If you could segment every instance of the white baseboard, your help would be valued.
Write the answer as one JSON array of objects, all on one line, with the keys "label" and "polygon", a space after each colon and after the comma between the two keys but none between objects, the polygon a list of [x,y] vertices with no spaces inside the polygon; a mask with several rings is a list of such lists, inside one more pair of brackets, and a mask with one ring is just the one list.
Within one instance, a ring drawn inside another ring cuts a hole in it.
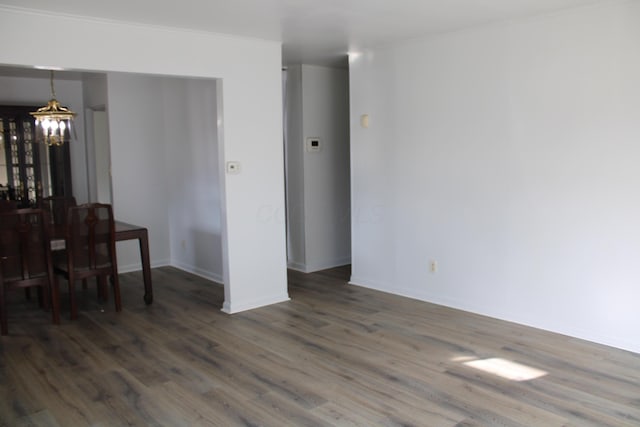
[{"label": "white baseboard", "polygon": [[279,303],[291,300],[286,292],[283,294],[269,296],[252,300],[246,300],[239,303],[235,302],[230,305],[226,300],[223,305],[222,311],[228,314],[233,314],[265,306]]},{"label": "white baseboard", "polygon": [[301,263],[293,262],[288,262],[288,268],[293,270],[298,271],[305,273],[307,272],[305,264]]},{"label": "white baseboard", "polygon": [[[118,273],[125,273],[138,271],[142,271],[142,264],[139,262],[135,263],[129,264],[124,265],[118,264]],[[152,261],[150,267],[153,268],[159,267],[170,266],[171,264],[169,260],[155,260],[157,261]]]},{"label": "white baseboard", "polygon": [[342,266],[347,265],[351,263],[351,257],[347,257],[345,258],[336,259],[318,263],[310,263],[306,264],[294,262],[288,262],[288,268],[305,273],[310,273],[314,272]]},{"label": "white baseboard", "polygon": [[202,269],[188,264],[174,261],[170,265],[182,270],[206,279],[210,280],[219,284],[223,284],[224,280],[221,274]]}]

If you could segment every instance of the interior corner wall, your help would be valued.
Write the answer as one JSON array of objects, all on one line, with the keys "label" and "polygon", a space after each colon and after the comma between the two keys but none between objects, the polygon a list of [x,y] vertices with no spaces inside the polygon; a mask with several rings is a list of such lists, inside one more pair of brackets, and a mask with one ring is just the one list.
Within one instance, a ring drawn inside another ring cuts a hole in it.
[{"label": "interior corner wall", "polygon": [[[349,103],[348,70],[306,65],[288,67],[287,74],[287,181],[287,206],[289,233],[289,267],[306,272],[316,271],[350,263],[350,190]],[[320,141],[320,151],[310,151],[306,144],[311,137]]]},{"label": "interior corner wall", "polygon": [[287,249],[288,268],[304,271],[306,267],[305,248],[305,234],[304,187],[305,175],[303,154],[304,154],[303,138],[302,69],[300,65],[287,67],[284,105],[285,109],[285,139],[286,195]]},{"label": "interior corner wall", "polygon": [[[80,204],[88,201],[88,189],[85,146],[83,90],[82,83],[76,80],[54,79],[55,90],[58,99],[67,107],[76,112],[77,116],[73,122],[76,139],[70,140],[70,155],[73,193]],[[0,103],[7,105],[18,105],[41,106],[46,104],[51,94],[50,82],[49,78],[13,77],[0,76]]]},{"label": "interior corner wall", "polygon": [[[152,266],[168,265],[170,261],[169,218],[169,199],[167,190],[169,178],[166,172],[166,135],[163,122],[164,114],[163,82],[162,77],[124,73],[107,73],[108,110],[111,159],[114,170],[112,175],[114,215],[121,221],[146,227],[149,232],[149,244]],[[118,266],[120,271],[129,271],[141,269],[139,249],[136,241],[117,242]]]},{"label": "interior corner wall", "polygon": [[[636,185],[640,182],[640,2],[615,2],[431,37],[367,51],[350,57],[353,232],[352,282],[358,284],[635,351],[640,353],[640,286],[640,193]],[[360,114],[370,114],[369,129],[359,127]],[[437,272],[430,272],[430,261],[437,261]]]},{"label": "interior corner wall", "polygon": [[[89,114],[85,117],[86,145],[86,153],[88,181],[88,201],[93,202],[111,202],[111,192],[108,198],[103,198],[99,197],[98,172],[99,165],[96,165],[96,149],[100,149],[96,145],[94,134],[94,128],[93,118]],[[108,111],[107,100],[107,78],[105,73],[96,74],[86,75],[82,78],[83,95],[83,99],[85,111],[90,110],[91,115],[94,110]],[[109,150],[108,144],[101,150],[104,151]],[[110,154],[104,163],[110,163]],[[107,186],[111,187],[110,178]]]},{"label": "interior corner wall", "polygon": [[320,150],[316,152],[304,148],[303,152],[305,177],[304,182],[305,245],[306,271],[316,271],[351,263],[350,202],[350,157],[349,134],[349,77],[348,70],[307,65],[302,65],[302,89],[303,133],[305,148],[309,138],[317,138],[320,142]]},{"label": "interior corner wall", "polygon": [[[106,74],[93,75],[83,80],[85,103],[88,107],[105,107],[108,114],[112,105],[130,109],[124,111],[128,122],[123,122],[123,111],[113,111],[109,123],[118,140],[128,139],[135,135],[136,143],[146,148],[131,151],[127,158],[137,153],[142,156],[131,160],[140,163],[136,175],[119,173],[114,179],[123,184],[128,182],[126,195],[114,194],[116,201],[114,205],[119,219],[148,227],[152,238],[150,243],[151,261],[154,266],[169,264],[218,282],[222,282],[222,260],[218,155],[215,80],[115,73],[109,73],[108,83]],[[139,253],[135,242],[118,242],[120,271],[136,270],[140,268]],[[154,187],[137,194],[145,183],[129,183],[138,174],[151,177],[146,184]],[[155,161],[167,162],[161,167],[147,161],[146,151],[165,151],[164,157],[154,153]],[[117,156],[129,143],[123,145],[114,140],[110,146]],[[145,102],[149,102],[150,114],[137,113]],[[155,206],[146,212],[137,212],[135,206]],[[138,203],[122,203],[133,197],[140,198]],[[168,220],[168,230],[164,230],[165,220]],[[136,98],[134,104],[129,97]],[[156,186],[152,182],[163,183]]]},{"label": "interior corner wall", "polygon": [[182,269],[207,278],[219,283],[223,283],[222,260],[222,243],[220,190],[217,132],[216,83],[214,79],[185,79],[164,77],[163,82],[163,92],[165,111],[163,125],[167,140],[166,149],[166,175],[168,179],[166,193],[169,203],[171,264]]}]

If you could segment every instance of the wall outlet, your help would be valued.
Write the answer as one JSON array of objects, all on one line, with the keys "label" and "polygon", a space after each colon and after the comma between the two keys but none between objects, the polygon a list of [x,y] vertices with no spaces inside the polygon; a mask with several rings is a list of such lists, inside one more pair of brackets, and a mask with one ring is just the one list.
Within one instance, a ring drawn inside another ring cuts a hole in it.
[{"label": "wall outlet", "polygon": [[181,242],[181,246],[182,250],[186,250],[186,240],[182,240]]},{"label": "wall outlet", "polygon": [[431,260],[429,265],[429,269],[431,273],[436,273],[438,270],[438,265],[437,261],[433,260]]}]

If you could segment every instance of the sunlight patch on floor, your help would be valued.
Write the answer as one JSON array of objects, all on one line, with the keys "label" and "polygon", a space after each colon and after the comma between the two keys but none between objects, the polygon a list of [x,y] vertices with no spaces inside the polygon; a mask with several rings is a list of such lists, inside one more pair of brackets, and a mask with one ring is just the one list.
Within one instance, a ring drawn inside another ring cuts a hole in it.
[{"label": "sunlight patch on floor", "polygon": [[465,365],[507,379],[514,381],[528,381],[548,375],[548,372],[515,362],[500,358],[477,359],[469,360],[464,360],[468,358],[456,358],[458,362],[462,362]]}]

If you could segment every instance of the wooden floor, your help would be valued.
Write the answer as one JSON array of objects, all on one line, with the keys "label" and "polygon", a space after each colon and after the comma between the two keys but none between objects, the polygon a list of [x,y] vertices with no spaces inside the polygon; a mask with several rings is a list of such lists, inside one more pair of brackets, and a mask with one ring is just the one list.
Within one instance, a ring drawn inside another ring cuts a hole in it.
[{"label": "wooden floor", "polygon": [[[14,294],[9,326],[10,336],[0,338],[0,426],[115,426],[128,425],[303,426],[324,425],[357,426],[640,426],[640,355],[421,302],[348,285],[349,269],[341,268],[308,275],[290,272],[291,301],[231,316],[222,313],[223,287],[170,267],[153,270],[155,301],[149,308],[143,304],[141,273],[121,274],[124,311],[117,315],[111,304],[101,308],[94,299],[95,289],[86,291],[79,319],[71,323],[66,315],[61,326],[50,325],[48,314],[39,310],[21,294]],[[538,378],[519,382],[499,375],[523,375],[512,369],[491,373],[474,366],[496,360],[499,366],[512,362],[537,370]]]}]

